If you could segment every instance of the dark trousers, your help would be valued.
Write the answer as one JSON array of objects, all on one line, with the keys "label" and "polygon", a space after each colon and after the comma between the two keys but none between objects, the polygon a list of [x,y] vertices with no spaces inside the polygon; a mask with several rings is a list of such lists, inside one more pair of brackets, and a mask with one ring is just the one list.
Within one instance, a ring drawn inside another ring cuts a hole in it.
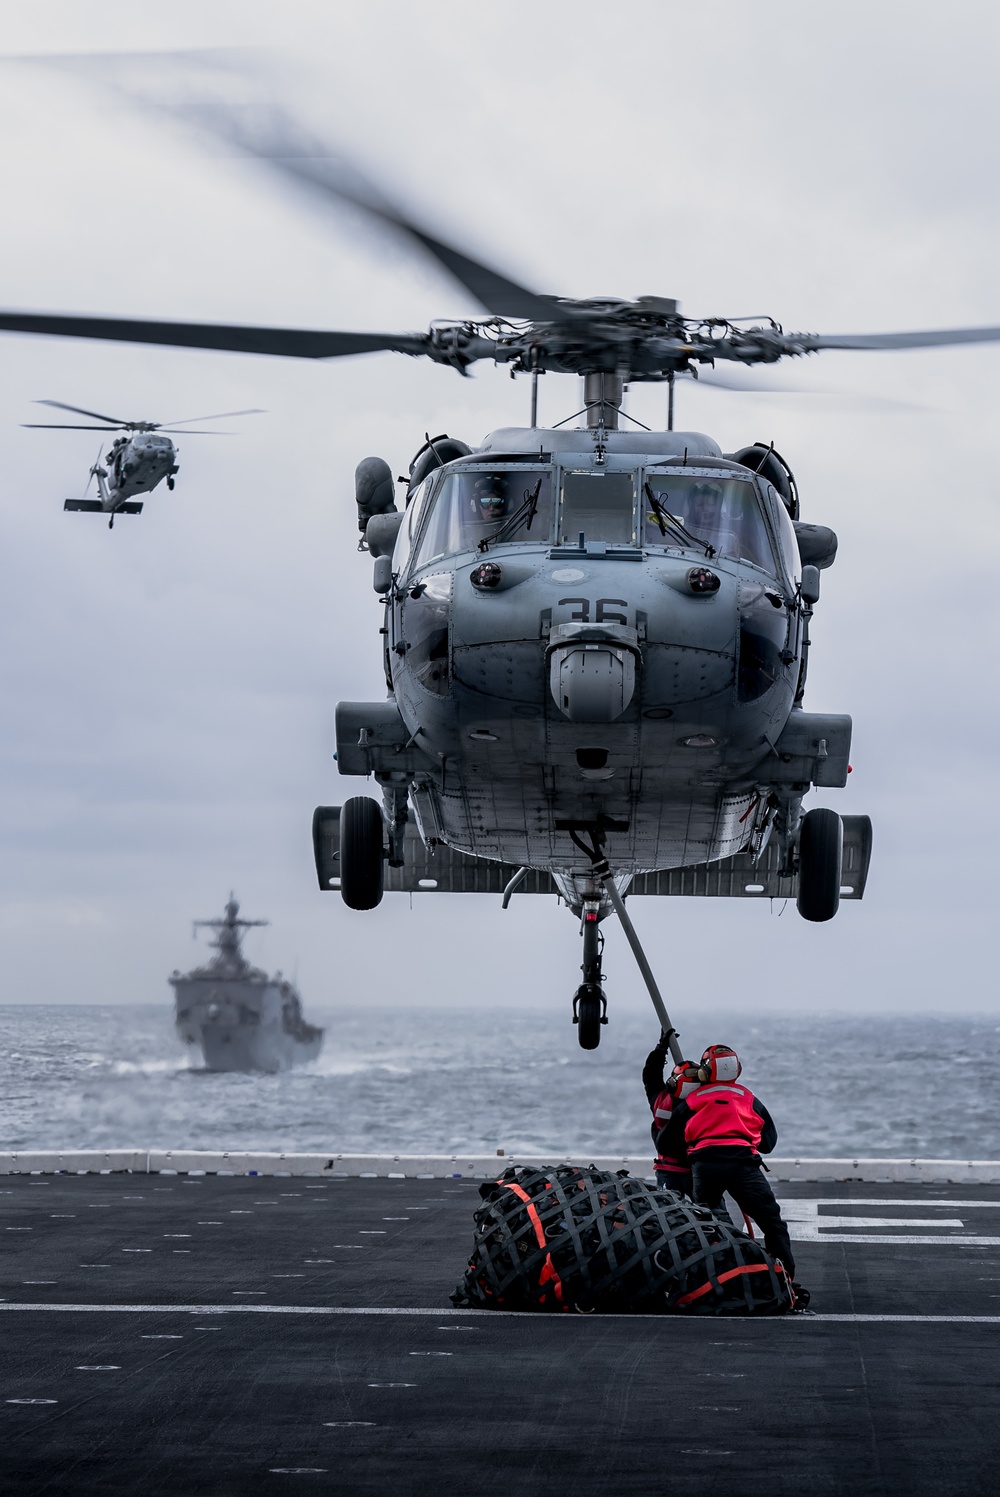
[{"label": "dark trousers", "polygon": [[795,1267],[788,1231],[773,1193],[758,1163],[750,1161],[715,1160],[700,1158],[696,1152],[691,1159],[693,1175],[694,1201],[715,1211],[722,1210],[724,1193],[728,1191],[742,1211],[760,1227],[766,1251],[773,1257],[780,1259],[790,1277],[794,1277]]},{"label": "dark trousers", "polygon": [[692,1176],[690,1171],[667,1171],[655,1170],[655,1177],[657,1188],[666,1189],[677,1192],[689,1197],[692,1195]]}]

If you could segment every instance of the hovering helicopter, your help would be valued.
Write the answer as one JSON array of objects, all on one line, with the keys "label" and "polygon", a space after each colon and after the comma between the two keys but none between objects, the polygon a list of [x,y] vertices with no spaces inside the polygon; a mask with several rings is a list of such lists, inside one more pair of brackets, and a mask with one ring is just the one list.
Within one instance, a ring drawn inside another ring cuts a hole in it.
[{"label": "hovering helicopter", "polygon": [[[166,433],[188,435],[225,435],[229,433],[180,430],[191,423],[211,419],[226,419],[260,412],[255,409],[190,418],[168,423],[130,422],[52,400],[41,400],[36,403],[88,417],[106,424],[98,426],[67,423],[21,423],[26,427],[37,429],[119,431],[129,434],[117,437],[106,453],[103,466],[100,453],[91,468],[84,497],[65,499],[63,511],[81,511],[108,514],[110,530],[117,515],[142,513],[143,503],[134,501],[136,495],[151,492],[164,478],[168,489],[173,490],[178,469],[176,448]],[[87,499],[86,494],[96,477],[99,499]]]},{"label": "hovering helicopter", "polygon": [[[485,319],[435,323],[427,333],[380,334],[3,312],[0,330],[321,359],[386,350],[429,358],[463,373],[483,359],[532,377],[530,424],[493,431],[474,446],[448,435],[427,437],[409,466],[401,509],[388,462],[368,456],[356,468],[359,548],[374,560],[374,589],[385,605],[381,632],[387,699],[337,706],[337,757],[341,774],[375,778],[383,803],[361,795],[314,814],[314,846],[319,883],[358,911],[375,908],[386,890],[481,892],[557,893],[581,922],[584,976],[572,1003],[581,1046],[595,1049],[606,1017],[600,922],[618,913],[666,1031],[670,1022],[624,904],[625,894],[795,897],[803,918],[822,923],[864,892],[871,851],[870,819],[802,806],[810,789],[844,787],[850,768],[851,717],[804,710],[811,619],[838,543],[832,529],[802,521],[794,473],[773,445],[755,441],[726,454],[707,434],[674,430],[674,381],[717,365],[764,365],[829,349],[900,349],[1000,341],[1000,327],[850,336],[787,332],[775,320],[686,319],[670,297],[572,300],[537,293],[423,229],[392,205],[318,157],[273,140],[268,151],[233,126],[230,139],[326,197],[355,204],[426,251],[489,311]],[[538,427],[536,382],[543,371],[583,376],[580,426]],[[622,430],[623,392],[630,381],[665,382],[669,396],[665,430]]]}]

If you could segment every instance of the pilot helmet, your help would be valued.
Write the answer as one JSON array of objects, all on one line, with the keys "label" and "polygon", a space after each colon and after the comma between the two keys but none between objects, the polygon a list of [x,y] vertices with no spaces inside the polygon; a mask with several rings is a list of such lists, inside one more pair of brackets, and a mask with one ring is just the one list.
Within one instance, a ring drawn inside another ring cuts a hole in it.
[{"label": "pilot helmet", "polygon": [[731,1082],[737,1080],[741,1073],[742,1068],[737,1052],[727,1045],[717,1044],[708,1046],[702,1055],[699,1073],[704,1081],[719,1082]]},{"label": "pilot helmet", "polygon": [[504,513],[506,506],[506,483],[502,476],[492,474],[478,476],[473,487],[473,493],[482,514],[487,518],[497,518]]},{"label": "pilot helmet", "polygon": [[693,485],[690,490],[690,498],[704,504],[709,501],[714,504],[720,502],[722,498],[722,490],[719,484],[709,481],[701,481]]}]

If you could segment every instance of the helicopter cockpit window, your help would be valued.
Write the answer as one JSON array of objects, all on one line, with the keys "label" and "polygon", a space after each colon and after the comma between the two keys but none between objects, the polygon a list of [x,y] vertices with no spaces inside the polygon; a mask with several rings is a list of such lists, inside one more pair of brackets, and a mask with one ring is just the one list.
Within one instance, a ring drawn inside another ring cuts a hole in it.
[{"label": "helicopter cockpit window", "polygon": [[507,468],[464,470],[445,475],[430,503],[430,509],[416,553],[415,566],[421,566],[440,557],[475,550],[482,540],[498,543],[549,542],[551,538],[552,508],[550,472],[518,466]]},{"label": "helicopter cockpit window", "polygon": [[689,549],[697,549],[699,542],[712,546],[717,554],[735,560],[744,560],[771,573],[775,572],[775,562],[765,522],[754,486],[747,480],[695,473],[649,473],[645,479],[649,492],[644,491],[643,518],[643,541],[646,546]]},{"label": "helicopter cockpit window", "polygon": [[764,487],[771,503],[773,522],[777,531],[780,550],[784,561],[789,580],[794,584],[799,582],[801,574],[801,560],[796,537],[788,511],[782,499],[772,485],[768,484]]},{"label": "helicopter cockpit window", "polygon": [[586,542],[595,541],[621,545],[634,545],[636,538],[634,477],[632,473],[599,473],[591,471],[566,473],[564,477],[559,532],[560,544],[577,544],[582,533]]},{"label": "helicopter cockpit window", "polygon": [[408,501],[404,517],[399,530],[393,556],[393,571],[401,576],[406,574],[414,540],[419,531],[428,494],[432,484],[432,478],[426,478],[418,487]]}]

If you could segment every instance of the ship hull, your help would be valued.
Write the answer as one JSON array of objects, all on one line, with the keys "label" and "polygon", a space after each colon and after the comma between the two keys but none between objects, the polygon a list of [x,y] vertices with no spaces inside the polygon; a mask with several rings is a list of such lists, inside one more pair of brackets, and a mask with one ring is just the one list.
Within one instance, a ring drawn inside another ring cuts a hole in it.
[{"label": "ship hull", "polygon": [[215,1024],[207,1021],[202,1025],[192,1049],[200,1049],[206,1070],[223,1072],[256,1071],[274,1073],[316,1060],[322,1048],[322,1038],[307,1042],[298,1041],[275,1026],[252,1029]]},{"label": "ship hull", "polygon": [[171,979],[176,998],[176,1026],[180,1037],[210,1071],[275,1073],[316,1060],[322,1048],[323,1030],[304,1023],[298,1014],[289,1012],[288,985],[278,981],[192,977]]}]

